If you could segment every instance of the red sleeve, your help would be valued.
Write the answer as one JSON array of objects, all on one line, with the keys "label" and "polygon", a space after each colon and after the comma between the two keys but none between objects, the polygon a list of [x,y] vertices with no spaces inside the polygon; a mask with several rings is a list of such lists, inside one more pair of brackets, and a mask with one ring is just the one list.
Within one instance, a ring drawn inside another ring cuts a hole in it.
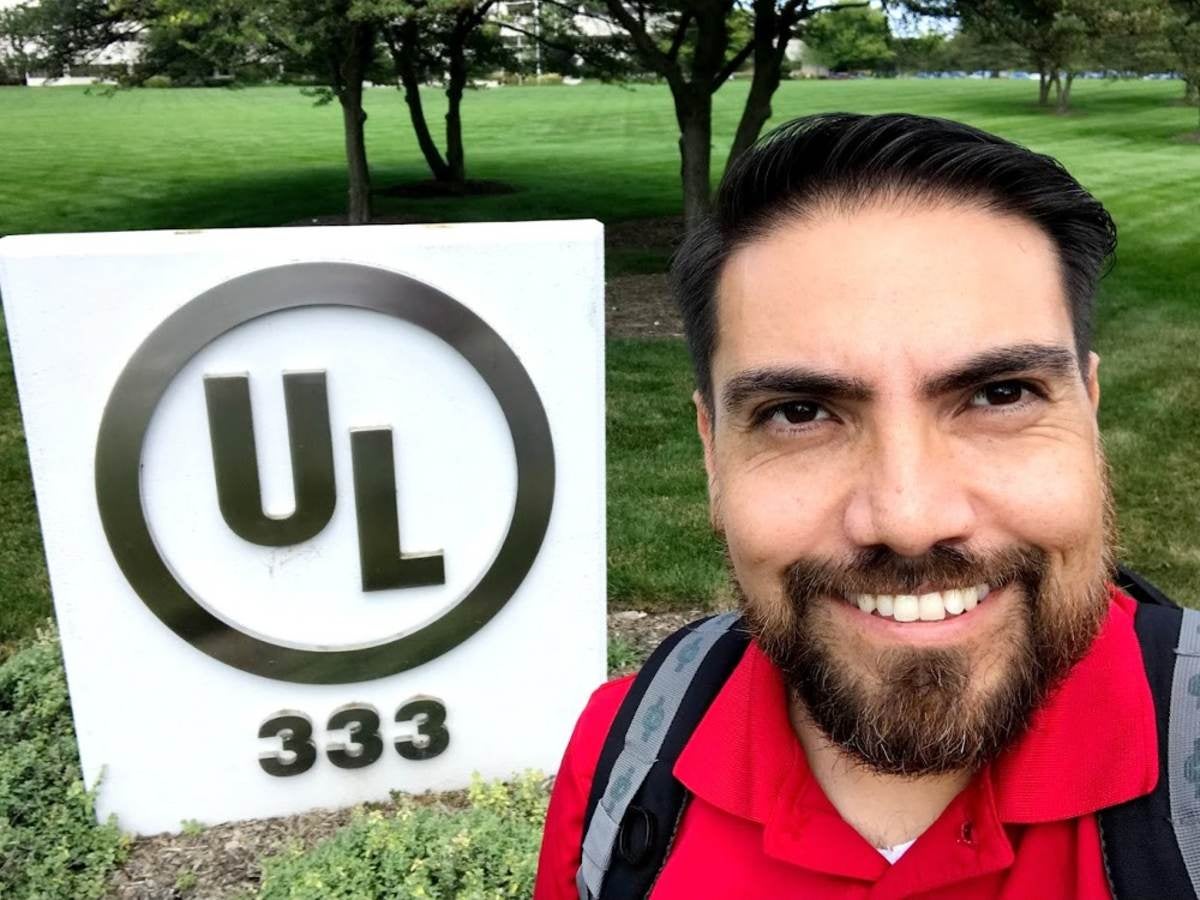
[{"label": "red sleeve", "polygon": [[557,775],[551,797],[543,837],[534,892],[534,900],[579,900],[575,879],[579,865],[585,812],[594,774],[605,738],[622,701],[630,688],[633,675],[606,683],[594,692],[575,726]]}]

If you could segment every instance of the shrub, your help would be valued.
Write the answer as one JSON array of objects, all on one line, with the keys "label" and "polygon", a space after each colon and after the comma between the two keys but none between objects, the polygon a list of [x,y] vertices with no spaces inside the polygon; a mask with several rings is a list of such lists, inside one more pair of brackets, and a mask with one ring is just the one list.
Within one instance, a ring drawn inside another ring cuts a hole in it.
[{"label": "shrub", "polygon": [[33,641],[0,663],[0,880],[6,900],[58,897],[85,900],[103,895],[108,875],[123,858],[127,845],[113,819],[101,826],[96,823],[94,793],[87,790],[82,780],[57,636],[52,627],[39,630]]},{"label": "shrub", "polygon": [[159,89],[164,88],[170,88],[173,84],[172,80],[169,76],[158,74],[146,78],[142,83],[142,87]]},{"label": "shrub", "polygon": [[532,893],[538,851],[548,798],[547,780],[539,773],[529,773],[510,783],[474,780],[468,794],[468,807],[457,810],[398,795],[394,812],[357,810],[350,824],[307,852],[296,850],[264,860],[260,899],[265,900],[370,900],[399,897],[435,900],[529,897]]}]

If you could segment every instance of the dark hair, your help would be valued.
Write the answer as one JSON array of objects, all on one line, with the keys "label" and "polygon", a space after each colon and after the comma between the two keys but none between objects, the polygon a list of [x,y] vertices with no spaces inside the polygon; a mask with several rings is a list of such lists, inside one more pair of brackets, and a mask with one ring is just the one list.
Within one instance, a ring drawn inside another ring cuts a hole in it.
[{"label": "dark hair", "polygon": [[711,403],[711,359],[716,347],[715,293],[724,263],[737,248],[765,235],[784,221],[826,207],[855,209],[879,197],[977,204],[988,210],[1021,217],[1039,226],[1057,247],[1081,371],[1086,372],[1096,285],[1116,246],[1116,227],[1106,209],[1054,159],[972,127],[949,120],[905,114],[868,115],[829,113],[794,119],[771,132],[741,156],[723,177],[711,213],[693,228],[676,253],[672,263],[672,284],[682,315],[699,390]]}]

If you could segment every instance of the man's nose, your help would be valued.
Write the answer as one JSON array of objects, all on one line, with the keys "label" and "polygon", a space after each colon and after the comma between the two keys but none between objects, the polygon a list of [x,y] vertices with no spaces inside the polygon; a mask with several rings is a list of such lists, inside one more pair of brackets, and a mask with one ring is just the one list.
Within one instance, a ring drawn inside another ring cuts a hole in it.
[{"label": "man's nose", "polygon": [[861,547],[885,545],[901,556],[921,556],[938,543],[964,543],[971,535],[976,520],[969,487],[970,473],[963,471],[952,441],[932,424],[915,425],[909,420],[877,431],[864,449],[860,469],[845,515],[845,528],[850,541]]}]

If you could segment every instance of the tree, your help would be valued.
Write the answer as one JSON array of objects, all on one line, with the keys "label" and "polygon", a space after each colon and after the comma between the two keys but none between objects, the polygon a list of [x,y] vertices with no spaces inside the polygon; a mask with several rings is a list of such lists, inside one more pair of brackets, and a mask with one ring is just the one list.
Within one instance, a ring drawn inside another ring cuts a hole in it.
[{"label": "tree", "polygon": [[10,84],[25,85],[26,77],[35,65],[37,48],[34,42],[36,30],[33,19],[37,13],[36,8],[26,5],[0,9],[0,85]]},{"label": "tree", "polygon": [[[465,185],[466,176],[461,104],[470,73],[502,63],[504,55],[497,28],[486,23],[495,0],[407,0],[399,3],[380,3],[375,8],[382,22],[381,33],[390,53],[399,85],[403,92],[419,147],[435,179],[454,186]],[[445,116],[446,151],[444,157],[429,129],[420,93],[420,85],[445,73],[447,108]]]},{"label": "tree", "polygon": [[874,70],[894,61],[896,55],[889,42],[890,32],[887,17],[882,11],[865,6],[846,10],[837,15],[818,16],[808,23],[804,31],[804,42],[831,71],[839,72]]},{"label": "tree", "polygon": [[726,165],[727,169],[755,142],[772,114],[772,99],[785,73],[787,45],[798,35],[802,25],[820,15],[841,15],[868,4],[853,2],[841,2],[835,5],[809,6],[810,0],[752,0],[753,26],[750,44],[753,63],[753,73],[750,87]]},{"label": "tree", "polygon": [[1065,113],[1069,108],[1071,87],[1077,74],[1086,68],[1103,68],[1104,47],[1114,41],[1137,39],[1145,36],[1152,27],[1153,15],[1147,16],[1144,0],[928,0],[907,3],[909,9],[920,14],[958,18],[964,33],[971,33],[982,43],[1011,43],[1023,49],[1039,74],[1039,105],[1048,106],[1051,88],[1055,89],[1057,111]]},{"label": "tree", "polygon": [[13,14],[10,21],[25,42],[25,64],[31,61],[30,51],[51,76],[61,76],[73,65],[85,65],[106,49],[116,44],[136,40],[142,31],[149,0],[70,0],[33,0],[6,12]]},{"label": "tree", "polygon": [[[648,72],[664,80],[670,89],[679,135],[680,167],[685,222],[689,228],[707,212],[711,189],[712,112],[713,96],[744,65],[753,62],[751,82],[729,157],[730,164],[756,140],[771,113],[771,101],[784,73],[787,46],[803,21],[826,10],[841,10],[867,3],[810,7],[811,0],[750,0],[750,27],[744,29],[746,8],[733,0],[602,0],[601,8],[582,7],[583,13],[626,35],[628,52]],[[562,0],[543,0],[560,5]],[[746,36],[737,40],[740,31]]]},{"label": "tree", "polygon": [[370,178],[366,152],[365,126],[367,117],[363,104],[363,93],[367,72],[374,62],[378,22],[353,0],[274,0],[259,7],[265,11],[264,31],[270,43],[289,57],[290,62],[329,80],[329,93],[341,106],[348,179],[347,196],[347,220],[350,225],[369,222],[371,213]]},{"label": "tree", "polygon": [[1173,68],[1180,74],[1185,83],[1184,101],[1188,103],[1200,103],[1200,0],[1169,0],[1169,13],[1165,25],[1166,39],[1174,58]]},{"label": "tree", "polygon": [[353,0],[142,0],[139,20],[148,28],[150,52],[136,69],[132,81],[139,82],[155,74],[169,73],[174,65],[193,74],[208,67],[230,72],[249,65],[270,65],[310,73],[329,85],[316,91],[319,103],[338,101],[341,108],[347,171],[347,220],[351,225],[370,221],[370,179],[366,150],[363,92],[367,72],[375,61],[377,23]]},{"label": "tree", "polygon": [[936,32],[930,32],[924,34],[906,37],[895,36],[890,39],[890,45],[893,55],[895,70],[903,74],[943,71],[953,67],[947,65],[950,42],[944,34]]}]

